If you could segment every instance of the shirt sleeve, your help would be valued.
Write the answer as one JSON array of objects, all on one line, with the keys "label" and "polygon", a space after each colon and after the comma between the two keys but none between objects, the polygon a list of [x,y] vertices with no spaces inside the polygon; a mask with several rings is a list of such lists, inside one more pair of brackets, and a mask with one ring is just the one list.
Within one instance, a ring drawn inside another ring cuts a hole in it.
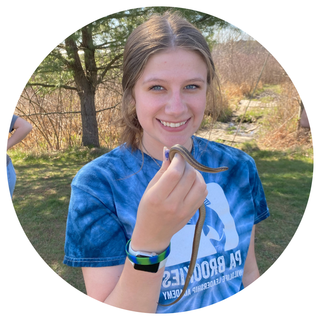
[{"label": "shirt sleeve", "polygon": [[252,158],[251,167],[252,165],[250,172],[250,183],[252,187],[252,196],[254,204],[256,210],[255,211],[256,213],[254,219],[254,224],[257,224],[265,219],[270,216],[269,210],[267,204],[265,194],[254,160]]},{"label": "shirt sleeve", "polygon": [[116,215],[97,197],[89,192],[84,190],[80,187],[72,185],[72,189],[69,208],[66,231],[64,264],[74,267],[103,267],[124,264],[126,256],[125,247],[127,240],[123,228]]},{"label": "shirt sleeve", "polygon": [[14,115],[13,114],[12,118],[9,130],[9,134],[10,133],[12,132],[14,128],[13,128],[15,123],[18,118],[18,116]]}]

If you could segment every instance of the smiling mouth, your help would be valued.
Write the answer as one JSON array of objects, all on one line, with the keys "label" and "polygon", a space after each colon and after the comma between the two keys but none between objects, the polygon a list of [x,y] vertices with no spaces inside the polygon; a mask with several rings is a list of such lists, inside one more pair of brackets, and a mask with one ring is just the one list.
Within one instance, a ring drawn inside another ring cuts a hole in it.
[{"label": "smiling mouth", "polygon": [[187,120],[182,122],[177,123],[167,122],[159,120],[161,123],[163,125],[167,127],[170,127],[174,128],[179,127],[183,125],[187,122]]}]

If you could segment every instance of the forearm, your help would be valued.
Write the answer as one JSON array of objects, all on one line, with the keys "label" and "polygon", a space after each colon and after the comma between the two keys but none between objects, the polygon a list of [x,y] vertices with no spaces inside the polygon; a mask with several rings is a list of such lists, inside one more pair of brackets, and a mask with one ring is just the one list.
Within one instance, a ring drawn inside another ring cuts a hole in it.
[{"label": "forearm", "polygon": [[243,276],[242,282],[245,288],[246,287],[248,286],[260,277],[260,273],[259,272],[257,264],[256,267],[251,270],[246,272]]},{"label": "forearm", "polygon": [[[199,174],[178,155],[171,163],[164,160],[161,168],[149,184],[139,204],[135,226],[131,238],[132,251],[155,252],[159,254],[167,248],[173,235],[181,229],[192,217],[206,197],[206,185],[201,175]],[[87,293],[92,297],[98,297],[99,301],[121,308],[134,311],[152,313],[156,312],[158,304],[164,270],[163,266],[157,273],[136,270],[127,258],[123,268],[107,267],[100,271],[90,269],[84,271]]]},{"label": "forearm", "polygon": [[18,118],[14,127],[15,130],[13,134],[8,140],[7,146],[7,150],[8,150],[21,141],[25,138],[32,129],[32,125],[28,123],[28,122],[24,120],[19,118],[19,120]]},{"label": "forearm", "polygon": [[244,270],[242,282],[244,286],[245,287],[246,287],[259,278],[260,275],[256,259],[255,252],[255,226],[253,226],[248,252],[244,268]]},{"label": "forearm", "polygon": [[156,273],[152,273],[143,271],[135,270],[132,265],[127,259],[121,275],[115,287],[105,301],[108,304],[117,307],[133,311],[152,313],[156,311],[158,303],[164,269],[163,267]]}]

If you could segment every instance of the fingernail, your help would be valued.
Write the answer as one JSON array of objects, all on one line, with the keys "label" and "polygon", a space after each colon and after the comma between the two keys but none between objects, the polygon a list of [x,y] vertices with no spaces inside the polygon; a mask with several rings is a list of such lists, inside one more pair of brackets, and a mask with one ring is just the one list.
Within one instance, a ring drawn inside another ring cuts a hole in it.
[{"label": "fingernail", "polygon": [[166,162],[168,159],[169,161],[169,149],[167,147],[163,147],[165,148],[162,150],[164,150],[164,154]]}]

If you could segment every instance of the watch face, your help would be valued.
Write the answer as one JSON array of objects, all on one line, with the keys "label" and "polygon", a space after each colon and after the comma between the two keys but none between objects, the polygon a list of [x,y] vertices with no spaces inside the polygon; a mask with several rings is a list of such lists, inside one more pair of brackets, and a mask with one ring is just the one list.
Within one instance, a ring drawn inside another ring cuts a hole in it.
[{"label": "watch face", "polygon": [[[159,264],[161,263],[155,263],[157,264],[145,265],[134,264],[134,269],[143,271],[148,272],[156,273],[159,269]],[[139,257],[144,257],[146,256],[138,255],[136,256]]]}]

